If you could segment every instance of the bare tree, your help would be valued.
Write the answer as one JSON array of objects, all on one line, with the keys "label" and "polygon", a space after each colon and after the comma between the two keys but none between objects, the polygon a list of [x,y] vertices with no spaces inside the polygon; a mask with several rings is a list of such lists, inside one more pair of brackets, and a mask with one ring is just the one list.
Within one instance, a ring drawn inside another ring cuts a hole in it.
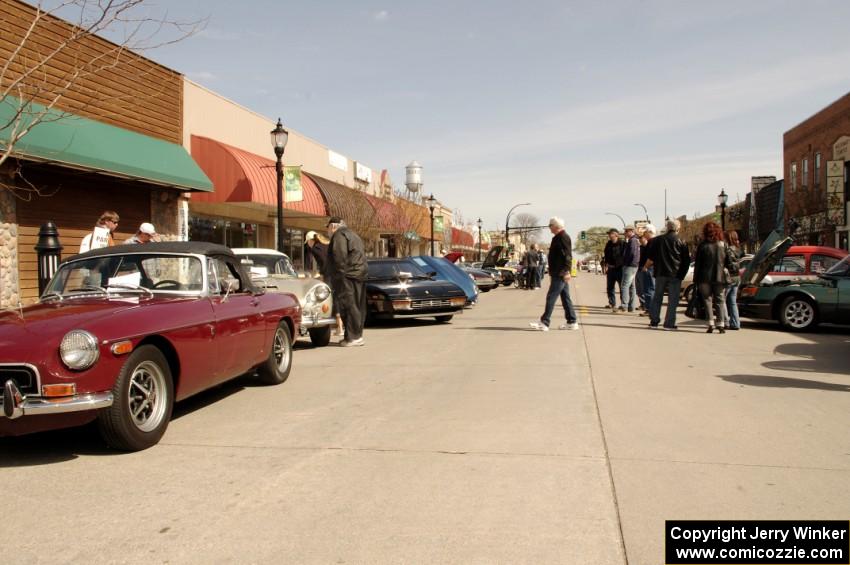
[{"label": "bare tree", "polygon": [[[70,0],[40,1],[34,7],[14,0],[0,0],[3,14],[32,13],[26,22],[6,16],[0,22],[5,40],[0,51],[0,104],[11,107],[11,116],[0,122],[0,168],[14,155],[16,145],[40,123],[63,120],[69,117],[68,109],[95,103],[109,97],[108,103],[113,107],[121,104],[120,96],[99,92],[97,78],[117,69],[126,69],[137,76],[144,72],[133,66],[143,52],[180,41],[198,32],[204,27],[206,20],[178,21],[152,16],[148,0]],[[19,197],[29,198],[41,194],[40,189],[24,180],[24,184],[0,182],[0,189],[8,189]],[[123,97],[136,102],[145,96],[155,97],[158,93],[137,91]],[[20,167],[10,176],[20,178]]]},{"label": "bare tree", "polygon": [[518,213],[512,217],[511,226],[518,229],[513,231],[519,232],[521,243],[528,246],[529,241],[536,241],[539,231],[540,219],[535,215],[528,213]]}]

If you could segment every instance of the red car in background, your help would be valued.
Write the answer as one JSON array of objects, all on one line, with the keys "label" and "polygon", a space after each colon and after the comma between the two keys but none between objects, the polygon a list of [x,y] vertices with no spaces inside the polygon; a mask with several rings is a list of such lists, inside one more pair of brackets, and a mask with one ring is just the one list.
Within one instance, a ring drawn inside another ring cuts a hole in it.
[{"label": "red car in background", "polygon": [[790,247],[782,259],[775,265],[771,269],[767,276],[763,279],[761,284],[769,284],[780,280],[803,279],[816,279],[818,275],[824,273],[848,255],[847,251],[831,247],[819,246],[797,246]]},{"label": "red car in background", "polygon": [[0,437],[84,424],[96,419],[103,439],[112,447],[133,452],[155,445],[166,431],[175,402],[255,369],[263,383],[278,384],[287,380],[292,364],[292,337],[298,333],[302,313],[297,298],[289,294],[268,293],[254,286],[237,257],[226,247],[196,241],[115,246],[74,256],[60,266],[36,305],[0,313],[0,383],[3,409],[0,415]]}]

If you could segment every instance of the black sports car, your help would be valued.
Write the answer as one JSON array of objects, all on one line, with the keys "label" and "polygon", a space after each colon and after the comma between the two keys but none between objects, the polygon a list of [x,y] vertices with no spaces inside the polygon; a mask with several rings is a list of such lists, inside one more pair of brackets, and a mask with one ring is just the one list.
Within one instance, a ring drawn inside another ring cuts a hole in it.
[{"label": "black sports car", "polygon": [[462,289],[453,283],[433,279],[431,275],[409,259],[377,259],[368,261],[368,278],[366,282],[366,289],[368,305],[368,316],[370,320],[421,317],[434,317],[438,322],[449,322],[455,313],[461,313],[466,302],[466,296]]}]

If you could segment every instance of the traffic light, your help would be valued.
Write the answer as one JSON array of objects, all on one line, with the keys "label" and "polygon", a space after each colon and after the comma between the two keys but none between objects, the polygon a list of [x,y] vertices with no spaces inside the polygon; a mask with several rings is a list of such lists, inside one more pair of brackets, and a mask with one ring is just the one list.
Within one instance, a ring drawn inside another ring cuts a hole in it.
[{"label": "traffic light", "polygon": [[587,235],[586,231],[581,231],[580,234],[580,240],[585,240],[587,239]]}]

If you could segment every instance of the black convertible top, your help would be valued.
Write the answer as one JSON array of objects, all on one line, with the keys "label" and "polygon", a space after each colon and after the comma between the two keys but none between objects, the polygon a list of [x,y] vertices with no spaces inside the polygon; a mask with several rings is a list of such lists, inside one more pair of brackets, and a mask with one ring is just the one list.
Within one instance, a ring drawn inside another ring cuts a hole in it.
[{"label": "black convertible top", "polygon": [[69,257],[68,260],[74,260],[80,258],[100,257],[118,254],[135,253],[155,254],[160,253],[198,254],[210,256],[214,255],[235,257],[231,249],[223,245],[205,242],[198,242],[194,241],[184,242],[167,242],[140,244],[119,245],[97,249]]}]

